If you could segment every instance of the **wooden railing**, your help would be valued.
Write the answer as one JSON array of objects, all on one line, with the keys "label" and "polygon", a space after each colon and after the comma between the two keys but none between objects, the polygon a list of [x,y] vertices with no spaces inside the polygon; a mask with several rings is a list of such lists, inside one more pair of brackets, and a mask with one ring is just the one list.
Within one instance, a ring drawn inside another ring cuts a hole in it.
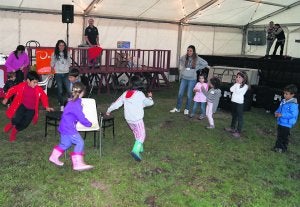
[{"label": "wooden railing", "polygon": [[[98,92],[100,92],[102,86],[106,86],[108,93],[109,91],[109,84],[111,80],[111,75],[117,75],[118,78],[124,73],[129,79],[134,74],[138,73],[138,74],[142,75],[146,73],[149,78],[146,80],[151,80],[151,82],[148,81],[149,88],[160,87],[161,84],[169,85],[169,82],[164,72],[169,72],[171,52],[170,50],[153,50],[131,49],[103,49],[102,54],[92,61],[89,61],[88,56],[89,47],[78,47],[76,48],[69,48],[72,60],[72,67],[78,68],[81,74],[87,74],[91,84],[96,84],[98,87]],[[36,47],[27,47],[31,65],[35,65]],[[39,47],[39,49],[51,49],[51,47]],[[51,53],[46,55],[51,56]]]}]

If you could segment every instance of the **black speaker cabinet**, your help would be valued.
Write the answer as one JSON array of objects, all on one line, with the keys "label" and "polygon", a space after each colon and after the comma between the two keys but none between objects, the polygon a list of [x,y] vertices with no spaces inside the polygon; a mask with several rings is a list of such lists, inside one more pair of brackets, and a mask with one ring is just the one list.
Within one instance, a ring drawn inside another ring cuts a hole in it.
[{"label": "black speaker cabinet", "polygon": [[74,21],[74,6],[72,5],[63,4],[62,7],[62,22],[65,23],[73,23]]}]

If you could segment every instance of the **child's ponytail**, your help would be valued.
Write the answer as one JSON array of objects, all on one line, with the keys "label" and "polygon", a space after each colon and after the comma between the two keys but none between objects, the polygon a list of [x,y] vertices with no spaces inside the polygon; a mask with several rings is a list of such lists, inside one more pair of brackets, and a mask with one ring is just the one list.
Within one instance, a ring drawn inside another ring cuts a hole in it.
[{"label": "child's ponytail", "polygon": [[85,91],[86,87],[81,82],[78,82],[74,83],[74,84],[72,88],[72,100],[74,101],[79,98],[79,97],[82,92],[85,93]]}]

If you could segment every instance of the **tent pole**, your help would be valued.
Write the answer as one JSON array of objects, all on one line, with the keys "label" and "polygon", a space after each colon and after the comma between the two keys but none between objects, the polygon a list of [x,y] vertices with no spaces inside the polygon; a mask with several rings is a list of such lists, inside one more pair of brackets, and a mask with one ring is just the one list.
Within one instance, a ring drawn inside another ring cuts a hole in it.
[{"label": "tent pole", "polygon": [[177,52],[176,57],[177,59],[176,63],[178,68],[179,68],[179,64],[181,49],[182,39],[182,35],[183,25],[182,23],[178,25],[179,29],[178,27],[178,33],[177,48]]},{"label": "tent pole", "polygon": [[67,23],[67,49],[69,46],[69,23]]},{"label": "tent pole", "polygon": [[247,25],[243,27],[243,35],[242,42],[241,55],[245,55],[246,51],[245,53],[246,49],[246,43],[247,37],[246,39],[247,35],[247,31],[248,25]]}]

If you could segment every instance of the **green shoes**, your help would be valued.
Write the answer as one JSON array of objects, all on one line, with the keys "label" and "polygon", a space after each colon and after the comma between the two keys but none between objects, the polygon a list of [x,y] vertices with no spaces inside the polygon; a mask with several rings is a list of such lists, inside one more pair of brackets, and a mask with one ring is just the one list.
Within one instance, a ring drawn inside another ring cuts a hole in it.
[{"label": "green shoes", "polygon": [[141,161],[142,159],[141,154],[140,156],[140,152],[143,152],[143,144],[141,142],[137,141],[135,141],[135,143],[131,152],[132,157],[137,161]]}]

